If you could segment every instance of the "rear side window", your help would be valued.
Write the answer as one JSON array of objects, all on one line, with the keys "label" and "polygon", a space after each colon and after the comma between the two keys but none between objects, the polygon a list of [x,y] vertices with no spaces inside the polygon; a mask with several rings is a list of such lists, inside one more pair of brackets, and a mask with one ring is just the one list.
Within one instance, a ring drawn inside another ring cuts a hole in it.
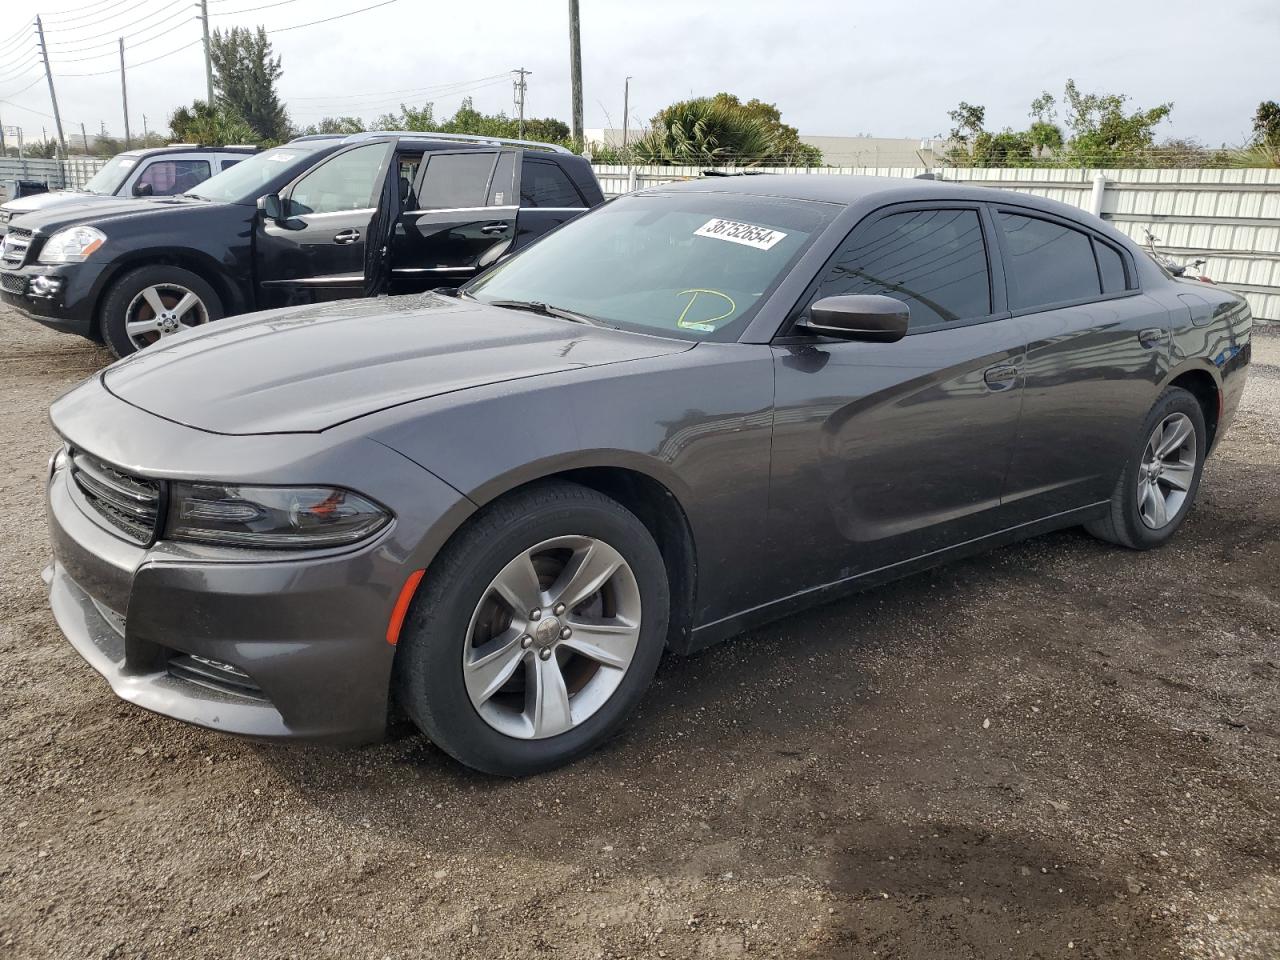
[{"label": "rear side window", "polygon": [[486,151],[454,154],[430,154],[419,192],[418,206],[423,209],[474,207],[486,205],[486,192],[495,160],[495,154]]},{"label": "rear side window", "polygon": [[910,307],[912,330],[934,328],[951,323],[985,317],[992,313],[988,260],[978,213],[971,209],[918,210],[888,215],[855,232],[836,255],[836,259],[821,282],[815,299],[839,295],[880,294],[902,301]]},{"label": "rear side window", "polygon": [[1094,244],[1103,292],[1108,294],[1124,291],[1127,286],[1125,269],[1122,255],[1114,248],[1105,243],[1095,240]]},{"label": "rear side window", "polygon": [[211,176],[210,163],[206,160],[157,160],[147,165],[135,183],[135,188],[144,185],[150,185],[153,196],[170,196],[188,191]]},{"label": "rear side window", "polygon": [[526,158],[522,164],[520,193],[522,206],[541,207],[579,208],[587,205],[562,169],[554,163]]},{"label": "rear side window", "polygon": [[515,163],[515,154],[511,152],[503,152],[499,157],[489,189],[488,206],[516,206],[513,190]]},{"label": "rear side window", "polygon": [[1101,292],[1098,268],[1094,258],[1091,239],[1085,233],[1045,220],[1002,212],[998,218],[1005,237],[1009,254],[1008,271],[1010,275],[1010,306],[1014,311],[1099,296]]}]

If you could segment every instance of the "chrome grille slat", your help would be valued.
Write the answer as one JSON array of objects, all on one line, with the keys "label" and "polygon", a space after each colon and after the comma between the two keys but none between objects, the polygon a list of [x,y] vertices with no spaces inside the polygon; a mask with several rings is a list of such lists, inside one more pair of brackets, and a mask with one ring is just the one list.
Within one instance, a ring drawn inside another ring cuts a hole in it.
[{"label": "chrome grille slat", "polygon": [[145,481],[122,473],[106,464],[94,460],[83,453],[78,453],[73,457],[76,468],[119,495],[136,503],[154,505],[158,503],[158,486],[152,481]]},{"label": "chrome grille slat", "polygon": [[25,294],[26,290],[26,278],[20,274],[0,273],[0,288],[5,292],[13,294]]},{"label": "chrome grille slat", "polygon": [[81,451],[71,453],[71,476],[84,501],[110,529],[139,544],[148,544],[154,539],[159,518],[160,488],[159,482],[128,474]]},{"label": "chrome grille slat", "polygon": [[16,227],[10,227],[4,237],[3,242],[0,246],[0,263],[8,267],[18,267],[22,266],[30,246],[32,237],[32,231]]}]

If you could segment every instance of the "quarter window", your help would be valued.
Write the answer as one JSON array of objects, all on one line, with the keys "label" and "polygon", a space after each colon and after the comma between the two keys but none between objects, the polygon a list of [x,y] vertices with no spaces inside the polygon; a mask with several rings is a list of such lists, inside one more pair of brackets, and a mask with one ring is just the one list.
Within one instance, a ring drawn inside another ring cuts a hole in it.
[{"label": "quarter window", "polygon": [[544,207],[577,208],[586,206],[581,196],[561,168],[553,163],[526,158],[522,164],[521,179],[521,205],[531,207]]},{"label": "quarter window", "polygon": [[1105,243],[1095,240],[1094,244],[1103,292],[1110,294],[1123,291],[1127,288],[1126,275],[1122,255],[1114,248]]},{"label": "quarter window", "polygon": [[378,176],[389,148],[388,144],[373,144],[342,153],[313,170],[297,183],[290,195],[289,214],[295,216],[367,209],[374,205],[374,195],[379,182]]},{"label": "quarter window", "polygon": [[1089,235],[1046,220],[1001,212],[999,219],[1009,253],[1010,301],[1012,310],[1027,309],[1099,296],[1101,292],[1098,269]]},{"label": "quarter window", "polygon": [[473,152],[453,154],[430,154],[419,192],[418,206],[423,209],[473,207],[485,205],[486,192],[495,160],[495,154],[488,152]]},{"label": "quarter window", "polygon": [[188,191],[211,176],[209,161],[203,160],[158,160],[147,165],[135,183],[135,190],[141,185],[150,185],[153,196],[170,196]]},{"label": "quarter window", "polygon": [[888,215],[855,232],[836,256],[836,261],[820,285],[815,298],[841,295],[880,294],[900,300],[910,306],[912,330],[934,328],[959,321],[985,317],[992,313],[988,260],[980,221],[977,211],[961,209],[916,210]]}]

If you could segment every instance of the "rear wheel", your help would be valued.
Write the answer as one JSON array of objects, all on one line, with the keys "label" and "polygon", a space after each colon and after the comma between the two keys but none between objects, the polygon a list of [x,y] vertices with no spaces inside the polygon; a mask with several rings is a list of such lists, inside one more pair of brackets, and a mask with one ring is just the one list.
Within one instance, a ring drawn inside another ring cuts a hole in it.
[{"label": "rear wheel", "polygon": [[591,750],[615,731],[644,693],[656,669],[665,641],[668,617],[668,586],[661,556],[649,532],[636,517],[612,499],[582,486],[556,482],[521,492],[484,510],[443,550],[428,572],[401,637],[396,666],[397,696],[402,706],[430,739],[461,762],[488,773],[513,776],[551,769]]},{"label": "rear wheel", "polygon": [[1088,531],[1099,538],[1134,549],[1150,549],[1167,541],[1183,522],[1195,499],[1208,446],[1203,412],[1196,398],[1186,390],[1174,387],[1165,391],[1150,412],[1140,432],[1136,448],[1131,454],[1114,491],[1107,515],[1086,525]]},{"label": "rear wheel", "polygon": [[197,274],[176,266],[153,264],[130,271],[117,280],[104,298],[101,310],[100,326],[103,339],[117,357],[126,356],[190,327],[198,326],[223,317],[223,306],[215,290]]}]

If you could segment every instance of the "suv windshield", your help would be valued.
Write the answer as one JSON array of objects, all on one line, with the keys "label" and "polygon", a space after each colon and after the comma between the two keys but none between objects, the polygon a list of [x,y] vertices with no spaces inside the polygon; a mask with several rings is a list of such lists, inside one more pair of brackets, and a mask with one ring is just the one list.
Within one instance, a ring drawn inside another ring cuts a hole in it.
[{"label": "suv windshield", "polygon": [[327,143],[282,146],[255,155],[237,163],[233,167],[209,178],[188,191],[189,195],[220,202],[239,203],[255,202],[263,187],[283,174],[289,173],[299,162],[310,158]]},{"label": "suv windshield", "polygon": [[695,340],[735,341],[756,310],[808,246],[841,209],[839,205],[729,193],[669,193],[622,197],[568,224],[468,285],[465,292],[481,302],[512,301],[559,308],[627,329]]},{"label": "suv windshield", "polygon": [[102,195],[113,195],[123,183],[132,169],[142,157],[138,154],[123,153],[117,155],[110,160],[91,178],[80,189],[84,192]]}]

